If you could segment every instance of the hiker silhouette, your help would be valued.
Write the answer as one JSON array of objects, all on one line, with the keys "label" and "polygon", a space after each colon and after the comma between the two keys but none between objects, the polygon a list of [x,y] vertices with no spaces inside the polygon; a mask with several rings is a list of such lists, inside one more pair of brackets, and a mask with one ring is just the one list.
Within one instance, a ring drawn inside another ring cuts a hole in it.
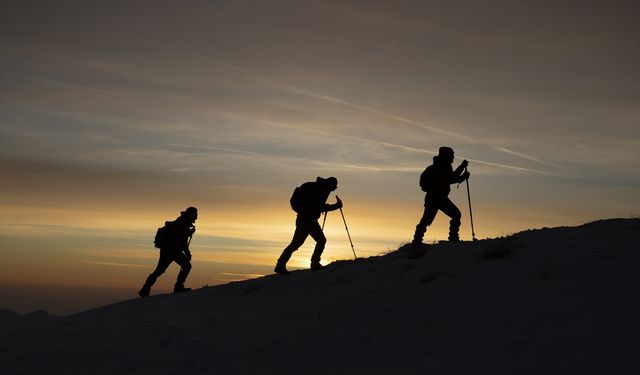
[{"label": "hiker silhouette", "polygon": [[295,233],[290,243],[284,250],[279,258],[275,267],[274,272],[282,274],[288,274],[289,272],[286,268],[286,264],[292,255],[305,241],[309,235],[316,241],[316,245],[311,260],[310,270],[317,270],[323,268],[320,262],[322,253],[326,243],[326,238],[318,221],[322,213],[339,209],[343,206],[341,200],[336,197],[337,201],[335,204],[327,204],[326,202],[330,193],[337,189],[337,179],[334,177],[325,178],[317,177],[316,182],[307,182],[296,188],[290,200],[292,208],[297,213]]},{"label": "hiker silhouette", "polygon": [[190,241],[196,229],[194,224],[197,219],[197,209],[189,206],[186,210],[181,212],[179,217],[175,220],[165,222],[165,226],[158,229],[155,239],[155,247],[160,249],[159,259],[156,268],[148,277],[145,283],[138,293],[141,297],[145,297],[149,296],[151,288],[159,276],[165,272],[168,267],[172,262],[176,262],[181,268],[178,274],[176,282],[174,286],[174,293],[184,292],[192,289],[185,288],[184,283],[191,269],[191,254],[189,248]]},{"label": "hiker silhouette", "polygon": [[468,164],[467,160],[463,161],[458,168],[454,171],[452,165],[454,158],[454,152],[452,148],[442,146],[439,150],[439,154],[433,158],[433,164],[427,167],[420,177],[420,185],[422,190],[426,192],[423,215],[416,227],[412,243],[412,248],[410,256],[418,256],[424,252],[422,241],[428,226],[431,225],[439,210],[451,218],[449,230],[449,241],[459,241],[459,230],[461,222],[461,212],[457,207],[448,197],[450,190],[450,185],[456,183],[460,183],[469,178],[470,174],[465,170]]}]

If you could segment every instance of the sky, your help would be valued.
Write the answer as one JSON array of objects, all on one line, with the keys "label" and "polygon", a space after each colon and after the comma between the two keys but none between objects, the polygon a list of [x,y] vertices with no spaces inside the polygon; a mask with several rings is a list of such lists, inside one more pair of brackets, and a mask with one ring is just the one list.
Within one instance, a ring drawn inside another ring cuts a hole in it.
[{"label": "sky", "polygon": [[[156,229],[190,205],[200,210],[192,245],[193,269],[186,286],[213,285],[271,273],[275,261],[293,235],[295,215],[287,202],[295,187],[318,176],[337,177],[346,220],[358,257],[383,254],[410,240],[424,207],[418,179],[441,145],[456,151],[454,166],[469,159],[469,185],[476,238],[493,238],[533,228],[580,224],[601,218],[640,216],[640,27],[635,19],[640,7],[633,1],[296,1],[25,1],[2,1],[0,25],[0,306],[24,313],[39,308],[64,315],[134,296],[158,258],[152,242]],[[335,211],[327,216],[325,262],[353,257],[342,217]],[[461,239],[471,240],[467,188],[453,185],[450,197],[462,211]],[[447,238],[448,218],[441,212],[424,238],[427,243]],[[290,268],[307,268],[314,243],[310,238],[291,260]],[[173,264],[151,293],[168,292],[174,283],[178,265]]]}]

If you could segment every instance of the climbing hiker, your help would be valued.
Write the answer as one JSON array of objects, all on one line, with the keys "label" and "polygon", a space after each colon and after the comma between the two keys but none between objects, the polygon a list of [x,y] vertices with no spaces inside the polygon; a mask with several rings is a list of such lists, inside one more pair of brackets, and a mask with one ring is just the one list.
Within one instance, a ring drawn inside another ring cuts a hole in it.
[{"label": "climbing hiker", "polygon": [[454,172],[452,165],[454,158],[454,152],[451,147],[440,147],[438,155],[433,158],[433,164],[427,167],[421,175],[420,180],[421,189],[426,192],[423,215],[416,227],[411,248],[410,257],[416,257],[424,254],[425,249],[423,247],[422,241],[428,226],[431,225],[439,210],[450,217],[449,235],[448,239],[453,242],[460,241],[459,236],[461,213],[454,203],[448,198],[451,184],[460,183],[469,178],[470,174],[466,169],[468,165],[468,161],[464,160]]},{"label": "climbing hiker", "polygon": [[189,207],[181,212],[179,217],[173,221],[167,221],[164,226],[158,229],[154,242],[156,247],[160,249],[159,260],[156,268],[148,277],[145,283],[138,293],[141,297],[145,297],[149,296],[151,288],[161,274],[163,274],[171,263],[175,262],[181,267],[174,288],[174,293],[186,292],[192,289],[185,288],[184,283],[191,269],[191,254],[189,248],[190,241],[196,229],[194,224],[197,219],[197,209],[194,207]]},{"label": "climbing hiker", "polygon": [[297,250],[305,241],[309,235],[316,241],[316,245],[311,260],[310,270],[318,270],[323,268],[320,262],[322,253],[326,243],[326,239],[318,220],[323,212],[337,210],[343,207],[341,200],[336,197],[337,201],[335,204],[327,204],[326,202],[330,193],[337,189],[337,179],[334,177],[325,178],[317,177],[316,182],[307,182],[296,188],[290,200],[292,209],[297,213],[295,233],[290,243],[284,250],[278,260],[274,270],[278,274],[288,274],[289,272],[286,268],[286,264],[290,258],[293,252]]}]

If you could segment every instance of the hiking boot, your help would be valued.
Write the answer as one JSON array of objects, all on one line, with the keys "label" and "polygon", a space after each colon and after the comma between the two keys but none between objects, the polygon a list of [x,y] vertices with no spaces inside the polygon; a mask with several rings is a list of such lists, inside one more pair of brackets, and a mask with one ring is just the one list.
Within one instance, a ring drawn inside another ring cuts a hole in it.
[{"label": "hiking boot", "polygon": [[290,271],[287,270],[285,265],[278,264],[274,269],[274,272],[280,274],[290,274]]},{"label": "hiking boot", "polygon": [[310,268],[312,271],[319,270],[323,269],[325,266],[324,266],[318,262],[312,262],[310,266]]},{"label": "hiking boot", "polygon": [[174,286],[174,293],[179,293],[191,291],[191,288],[186,288],[182,285],[178,285]]},{"label": "hiking boot", "polygon": [[140,297],[148,297],[150,294],[150,287],[144,286],[143,286],[138,293]]}]

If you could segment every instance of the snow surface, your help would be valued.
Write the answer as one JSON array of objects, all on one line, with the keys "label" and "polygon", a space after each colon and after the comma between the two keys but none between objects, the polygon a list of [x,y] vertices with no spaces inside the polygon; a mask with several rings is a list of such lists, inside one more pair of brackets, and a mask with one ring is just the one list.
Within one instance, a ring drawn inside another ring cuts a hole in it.
[{"label": "snow surface", "polygon": [[414,260],[406,258],[407,246],[386,255],[353,261],[340,261],[321,271],[296,271],[289,275],[276,275],[200,289],[182,295],[164,295],[126,301],[56,319],[4,328],[0,337],[0,374],[453,374],[640,374],[640,244],[640,219],[610,219],[579,226],[526,231],[507,238],[464,243],[432,245],[424,257]]}]

